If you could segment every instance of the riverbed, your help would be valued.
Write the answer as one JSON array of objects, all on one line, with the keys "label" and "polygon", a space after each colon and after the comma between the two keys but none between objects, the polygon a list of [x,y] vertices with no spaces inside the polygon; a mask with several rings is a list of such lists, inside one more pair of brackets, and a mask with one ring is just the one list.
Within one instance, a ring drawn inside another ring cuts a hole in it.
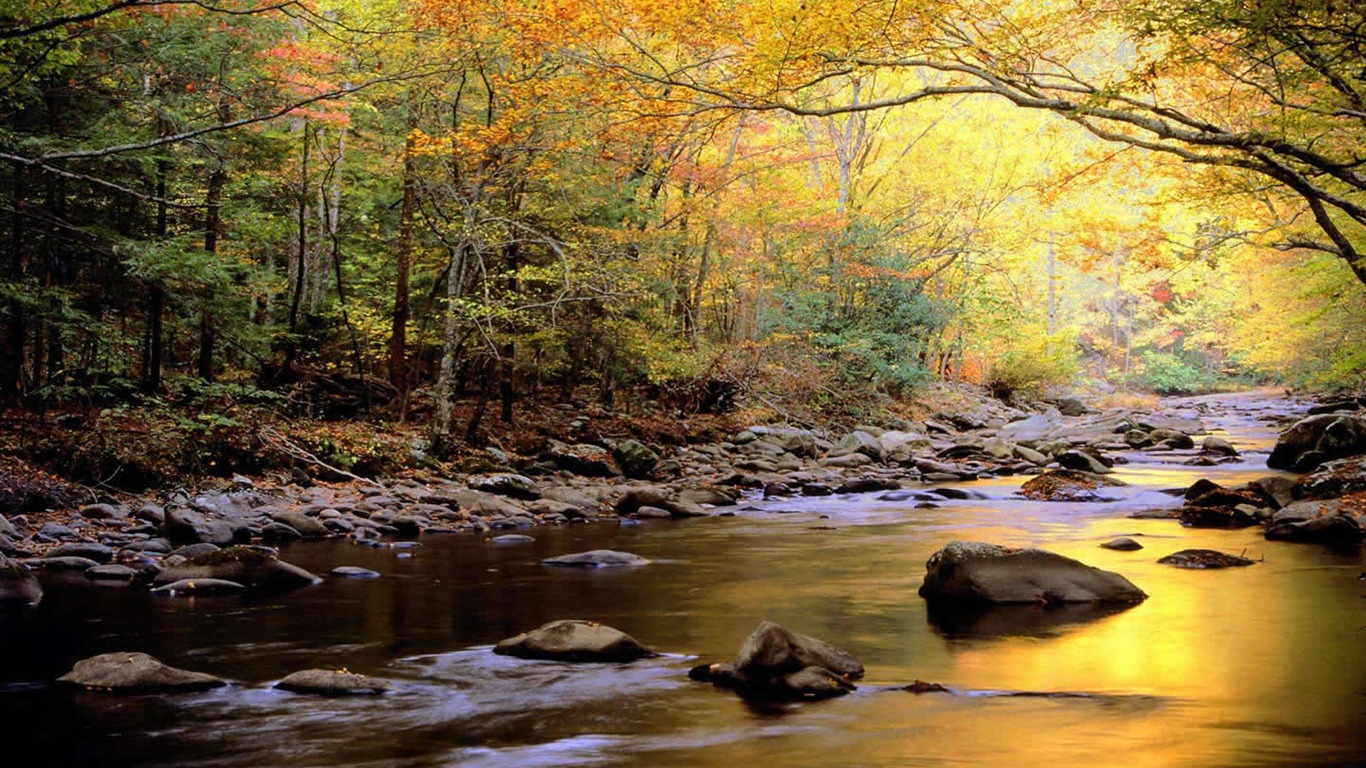
[{"label": "riverbed", "polygon": [[[1185,529],[1172,520],[1129,519],[1135,511],[1181,503],[1167,492],[1206,476],[1227,486],[1262,476],[1275,432],[1269,421],[1289,403],[1223,398],[1204,418],[1244,452],[1244,461],[1217,467],[1184,467],[1186,455],[1127,453],[1115,476],[1132,484],[1101,503],[1042,503],[1017,497],[1021,476],[952,484],[977,498],[923,503],[875,494],[749,502],[728,517],[593,524],[533,530],[534,543],[503,547],[475,535],[435,535],[378,549],[340,541],[293,543],[280,557],[320,574],[342,564],[374,569],[378,580],[329,579],[314,587],[275,597],[158,598],[136,589],[93,586],[81,576],[45,576],[43,604],[28,613],[0,617],[0,717],[12,756],[22,747],[38,765],[191,766],[200,768],[502,766],[1260,766],[1359,765],[1366,761],[1366,589],[1361,552],[1265,541],[1259,528],[1232,531]],[[928,555],[953,539],[1043,547],[1125,575],[1151,597],[1128,609],[1022,607],[971,612],[931,610],[917,594]],[[748,631],[765,619],[832,642],[857,655],[868,671],[857,692],[836,700],[783,704],[745,701],[732,692],[687,680],[690,665],[732,658]],[[493,642],[562,617],[592,619],[621,629],[664,655],[629,665],[574,665],[496,657]],[[60,688],[50,682],[82,657],[120,650],[148,652],[172,665],[223,676],[234,683],[206,693],[126,697]],[[391,680],[396,690],[379,698],[314,698],[271,688],[286,673],[310,667],[343,668]],[[599,548],[628,550],[654,561],[642,568],[583,571],[542,567],[543,557]],[[1219,571],[1187,571],[1155,563],[1163,555],[1195,546],[1245,555],[1256,565]],[[1134,536],[1145,549],[1118,553],[1097,545],[1120,534]],[[898,689],[916,679],[942,683],[951,693],[914,694]]]}]

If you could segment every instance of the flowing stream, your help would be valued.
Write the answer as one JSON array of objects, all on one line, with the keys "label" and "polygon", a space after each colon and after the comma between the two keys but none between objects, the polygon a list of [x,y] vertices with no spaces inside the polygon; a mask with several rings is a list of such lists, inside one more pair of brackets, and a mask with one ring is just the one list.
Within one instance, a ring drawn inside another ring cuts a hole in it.
[{"label": "flowing stream", "polygon": [[[1165,489],[1182,489],[1202,476],[1230,485],[1262,476],[1275,432],[1267,421],[1289,406],[1273,399],[1212,399],[1207,423],[1245,452],[1245,461],[1220,467],[1182,467],[1186,455],[1131,453],[1116,475],[1132,484],[1103,503],[1038,503],[1017,498],[1020,477],[956,484],[979,498],[943,502],[932,509],[866,495],[758,502],[730,517],[622,525],[603,523],[530,531],[534,544],[501,548],[473,535],[425,536],[416,547],[369,548],[336,541],[288,546],[281,557],[320,574],[338,565],[360,565],[382,573],[376,580],[328,580],[314,587],[277,597],[155,598],[140,590],[91,586],[82,576],[46,578],[44,603],[27,614],[0,617],[0,719],[12,756],[20,746],[40,765],[262,768],[269,766],[1100,766],[1366,765],[1366,587],[1361,552],[1265,541],[1259,530],[1186,530],[1172,520],[1128,520],[1134,510],[1179,504]],[[1046,548],[1128,576],[1151,597],[1127,610],[1008,608],[966,613],[931,611],[917,593],[928,555],[954,538]],[[782,705],[755,703],[685,677],[693,663],[731,659],[749,630],[765,618],[851,650],[868,669],[858,691],[842,699]],[[489,652],[497,640],[560,618],[592,619],[619,628],[666,655],[626,666],[518,661]],[[61,688],[50,682],[82,657],[114,650],[145,651],[172,665],[222,675],[234,684],[206,693],[126,697]],[[397,689],[382,697],[318,698],[279,691],[270,685],[290,672],[311,667],[344,668],[390,679]],[[598,548],[629,550],[655,561],[644,568],[584,572],[540,566],[542,557]],[[1182,570],[1154,563],[1165,554],[1195,546],[1258,559],[1252,567],[1213,571]],[[1138,535],[1141,551],[1115,553],[1097,545],[1117,535]],[[917,695],[896,689],[917,679],[942,683],[955,692]]]}]

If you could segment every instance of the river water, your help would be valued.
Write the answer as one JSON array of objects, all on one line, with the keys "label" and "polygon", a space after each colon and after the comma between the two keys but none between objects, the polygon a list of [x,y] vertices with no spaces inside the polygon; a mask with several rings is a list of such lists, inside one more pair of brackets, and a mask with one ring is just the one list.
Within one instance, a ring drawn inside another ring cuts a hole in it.
[{"label": "river water", "polygon": [[[1275,432],[1263,421],[1285,404],[1234,400],[1214,423],[1247,454],[1246,462],[1215,468],[1182,467],[1183,456],[1130,454],[1117,476],[1134,484],[1105,504],[1036,503],[1013,497],[1023,477],[959,484],[983,498],[944,502],[933,509],[866,496],[771,501],[728,517],[623,525],[604,523],[534,531],[535,544],[501,548],[475,536],[427,536],[416,547],[374,549],[336,541],[292,545],[281,557],[318,573],[345,563],[382,572],[377,580],[335,580],[276,598],[154,598],[141,591],[89,586],[82,577],[48,578],[44,603],[25,615],[0,617],[0,731],[41,765],[192,766],[200,768],[502,766],[1289,766],[1366,764],[1366,590],[1361,553],[1265,541],[1258,531],[1183,530],[1175,521],[1127,519],[1136,510],[1178,503],[1162,489],[1183,488],[1201,476],[1232,484],[1260,476]],[[930,611],[917,593],[928,555],[954,538],[1044,547],[1126,575],[1151,596],[1128,610],[1006,608],[967,614]],[[856,654],[868,670],[856,693],[837,700],[779,705],[745,701],[732,692],[687,680],[691,664],[729,659],[752,628],[764,618],[833,642]],[[495,657],[489,647],[500,639],[560,618],[594,619],[625,631],[666,655],[628,665],[572,665]],[[82,657],[114,650],[145,651],[170,664],[224,676],[234,684],[207,693],[122,697],[60,688],[49,682]],[[270,687],[287,673],[308,667],[345,668],[390,679],[397,689],[384,697],[314,699]],[[542,557],[597,548],[627,549],[655,561],[642,569],[583,572],[539,566]],[[1213,548],[1259,560],[1252,567],[1204,572],[1157,565],[1156,558],[1189,547]],[[1141,534],[1142,551],[1112,553],[1097,544],[1119,534]],[[955,693],[917,695],[895,689],[916,679],[943,683]]]}]

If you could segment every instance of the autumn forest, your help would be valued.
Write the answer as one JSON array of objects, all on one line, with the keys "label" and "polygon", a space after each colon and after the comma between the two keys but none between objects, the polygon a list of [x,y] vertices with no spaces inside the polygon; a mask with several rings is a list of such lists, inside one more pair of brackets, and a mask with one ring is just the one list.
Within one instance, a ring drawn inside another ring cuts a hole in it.
[{"label": "autumn forest", "polygon": [[985,384],[1003,395],[1076,387],[1182,393],[1247,382],[1326,389],[1360,387],[1366,374],[1366,11],[1339,0],[673,0],[5,0],[0,6],[0,400],[32,410],[203,395],[264,400],[303,380],[347,394],[306,406],[424,421],[437,444],[478,430],[452,403],[477,402],[476,418],[511,420],[524,397],[659,402],[680,413],[708,412],[744,394],[794,417],[850,416],[940,379]]}]

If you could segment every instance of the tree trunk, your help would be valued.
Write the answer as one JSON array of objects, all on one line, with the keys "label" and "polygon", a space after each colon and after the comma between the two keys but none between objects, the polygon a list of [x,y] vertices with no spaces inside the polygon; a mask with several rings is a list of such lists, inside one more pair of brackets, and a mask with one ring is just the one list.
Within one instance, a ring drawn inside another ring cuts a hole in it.
[{"label": "tree trunk", "polygon": [[294,363],[297,353],[297,333],[299,322],[299,311],[306,285],[308,237],[307,226],[307,210],[309,175],[310,130],[308,122],[304,120],[303,127],[300,188],[297,203],[297,253],[294,280],[288,318],[288,338],[286,342],[283,368],[286,375]]},{"label": "tree trunk", "polygon": [[[221,162],[216,165],[209,178],[205,201],[206,209],[204,228],[204,250],[212,257],[216,256],[220,227],[220,209],[222,192],[226,182],[226,173]],[[200,315],[199,344],[197,364],[197,374],[203,380],[211,382],[214,378],[214,361],[216,337],[215,319],[212,307],[212,293],[204,297]]]},{"label": "tree trunk", "polygon": [[[147,324],[146,347],[141,387],[144,392],[151,394],[160,390],[162,383],[162,371],[164,360],[164,317],[166,297],[164,289],[160,283],[154,280],[149,292],[147,307]],[[157,208],[155,233],[157,241],[164,241],[168,233],[167,182],[169,171],[169,161],[160,158],[156,163],[156,182]]]},{"label": "tree trunk", "polygon": [[394,304],[388,348],[388,363],[391,382],[402,398],[407,388],[407,364],[406,333],[410,315],[410,275],[412,266],[414,223],[416,211],[416,165],[414,153],[414,132],[417,127],[417,110],[410,94],[408,109],[408,135],[405,145],[403,166],[402,197],[394,295]]},{"label": "tree trunk", "polygon": [[[8,302],[7,308],[3,352],[0,356],[0,404],[12,405],[17,403],[23,392],[22,377],[26,329],[25,324],[26,314],[21,302],[16,298]],[[27,170],[24,165],[15,160],[12,165],[13,173],[9,254],[6,267],[7,279],[17,288],[22,283],[24,275],[24,245],[26,230],[24,218],[27,213],[25,201]]]}]

